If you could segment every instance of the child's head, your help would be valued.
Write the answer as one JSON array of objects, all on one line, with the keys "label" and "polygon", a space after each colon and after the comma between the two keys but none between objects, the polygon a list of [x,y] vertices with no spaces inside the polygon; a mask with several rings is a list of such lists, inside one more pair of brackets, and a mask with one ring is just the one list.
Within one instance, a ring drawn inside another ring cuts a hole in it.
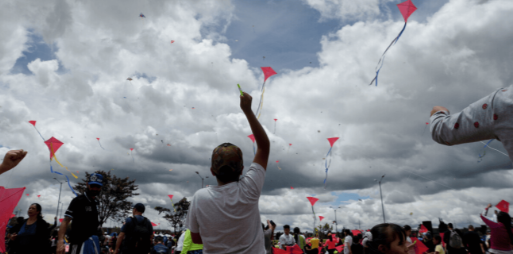
[{"label": "child's head", "polygon": [[433,244],[436,245],[440,244],[441,242],[441,237],[437,235],[438,236],[434,236],[433,240]]},{"label": "child's head", "polygon": [[238,181],[241,174],[243,170],[243,162],[242,151],[236,146],[232,144],[228,143],[223,143],[214,149],[212,156],[211,172],[220,182],[224,183],[228,183]]},{"label": "child's head", "polygon": [[371,230],[372,240],[367,241],[366,245],[371,254],[405,254],[409,251],[406,245],[406,236],[403,228],[395,224],[384,223],[373,227]]}]

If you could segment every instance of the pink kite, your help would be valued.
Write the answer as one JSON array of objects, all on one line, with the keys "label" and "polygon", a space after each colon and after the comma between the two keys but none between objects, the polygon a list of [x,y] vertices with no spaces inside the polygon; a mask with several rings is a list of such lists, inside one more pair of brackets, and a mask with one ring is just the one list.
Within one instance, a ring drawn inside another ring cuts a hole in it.
[{"label": "pink kite", "polygon": [[171,44],[175,42],[174,40],[171,40]]},{"label": "pink kite", "polygon": [[37,196],[39,199],[41,195],[37,195]]},{"label": "pink kite", "polygon": [[[21,188],[6,189],[0,185],[0,204],[2,204],[0,207],[0,239],[6,239],[5,238],[6,227],[11,217],[16,206],[21,198],[24,191],[25,191],[25,187]],[[5,243],[3,240],[0,243],[0,253],[6,253]]]},{"label": "pink kite", "polygon": [[259,119],[263,105],[263,99],[265,91],[265,83],[268,78],[272,76],[278,74],[270,67],[261,67],[262,70],[264,75],[264,81],[261,90],[261,96],[259,104],[257,109],[256,116],[257,114],[257,119]]},{"label": "pink kite", "polygon": [[55,157],[55,154],[58,150],[63,144],[62,142],[53,137],[46,141],[45,142],[45,143],[48,147],[50,151],[50,159],[51,159]]},{"label": "pink kite", "polygon": [[274,130],[273,134],[275,134],[276,128],[276,123],[278,119],[274,119],[275,123],[274,126]]},{"label": "pink kite", "polygon": [[103,150],[107,150],[105,149],[104,149],[100,142],[100,138],[96,138],[100,146]]},{"label": "pink kite", "polygon": [[254,134],[250,134],[252,135],[248,135],[248,139],[249,138],[251,139],[253,143],[253,148],[255,156],[256,154],[256,150],[255,139]]},{"label": "pink kite", "polygon": [[326,156],[325,164],[326,176],[324,182],[325,187],[328,175],[328,171],[331,163],[331,153],[334,143],[340,138],[338,137],[331,137],[333,138],[328,138],[328,140],[330,144],[330,148]]},{"label": "pink kite", "polygon": [[135,162],[132,152],[134,149],[132,148],[130,148],[131,153],[130,151],[130,153],[132,157],[133,161],[134,162]]},{"label": "pink kite", "polygon": [[391,46],[396,43],[404,31],[406,27],[408,18],[409,18],[411,14],[417,10],[416,6],[410,1],[412,0],[408,0],[404,2],[397,5],[404,19],[405,23],[404,27],[398,35],[390,44],[382,55],[379,61],[378,62],[376,69],[376,74],[374,78],[370,83],[371,86],[374,81],[377,87],[378,81],[378,77],[380,70],[382,67],[385,59],[385,55]]},{"label": "pink kite", "polygon": [[315,225],[316,217],[314,209],[314,207],[315,203],[320,199],[313,197],[307,197],[307,198],[310,202],[312,207],[313,217],[313,227],[315,230]]},{"label": "pink kite", "polygon": [[26,196],[29,196],[29,193],[27,193]]},{"label": "pink kite", "polygon": [[173,196],[174,195],[168,195],[168,196],[172,201]]},{"label": "pink kite", "polygon": [[507,213],[509,213],[509,203],[507,201],[503,200],[499,202],[496,206],[500,211]]},{"label": "pink kite", "polygon": [[321,216],[319,216],[320,221],[321,221],[326,217]]},{"label": "pink kite", "polygon": [[422,224],[419,230],[419,233],[423,233],[421,234],[428,232],[428,229],[423,225]]},{"label": "pink kite", "polygon": [[152,222],[151,221],[151,225],[154,227],[158,226],[158,225]]},{"label": "pink kite", "polygon": [[64,219],[62,217],[61,219],[60,217],[59,222],[62,223]]},{"label": "pink kite", "polygon": [[303,254],[303,252],[300,247],[297,244],[293,246],[286,246],[286,250],[285,250],[278,248],[272,247],[273,249],[273,253],[276,254]]}]

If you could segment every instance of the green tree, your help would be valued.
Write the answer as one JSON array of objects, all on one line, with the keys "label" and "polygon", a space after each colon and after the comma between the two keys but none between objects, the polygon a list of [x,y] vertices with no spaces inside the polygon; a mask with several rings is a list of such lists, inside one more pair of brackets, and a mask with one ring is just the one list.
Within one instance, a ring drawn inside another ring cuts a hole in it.
[{"label": "green tree", "polygon": [[164,214],[163,218],[167,220],[171,225],[174,229],[174,233],[176,234],[176,229],[178,228],[182,228],[186,219],[190,204],[190,203],[185,197],[178,202],[174,204],[172,209],[162,207],[158,206],[153,209],[158,210],[159,214],[164,213]]},{"label": "green tree", "polygon": [[[120,222],[123,222],[125,218],[129,215],[132,210],[132,203],[126,199],[139,195],[136,191],[138,190],[138,185],[135,184],[135,180],[130,180],[128,177],[124,178],[119,178],[114,175],[111,175],[110,171],[106,172],[100,170],[93,173],[95,173],[103,175],[103,186],[100,195],[96,197],[98,204],[98,209],[100,224],[100,226],[109,219]],[[87,188],[87,184],[90,174],[86,172],[86,177],[73,188],[79,193],[83,194]]]}]

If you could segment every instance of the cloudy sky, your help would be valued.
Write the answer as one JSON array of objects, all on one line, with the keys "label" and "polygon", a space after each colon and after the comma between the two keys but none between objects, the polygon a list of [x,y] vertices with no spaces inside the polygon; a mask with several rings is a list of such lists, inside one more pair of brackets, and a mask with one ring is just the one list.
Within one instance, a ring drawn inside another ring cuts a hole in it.
[{"label": "cloudy sky", "polygon": [[[477,214],[489,203],[497,204],[501,199],[513,201],[512,166],[500,142],[494,141],[481,163],[477,160],[483,144],[477,143],[448,147],[435,144],[426,126],[432,106],[441,105],[456,113],[477,99],[513,83],[513,35],[511,31],[513,2],[505,0],[413,0],[419,9],[410,17],[407,28],[398,43],[390,49],[377,86],[369,86],[379,57],[403,27],[404,21],[396,6],[401,0],[367,0],[195,1],[133,0],[119,1],[45,0],[8,0],[0,2],[0,92],[0,153],[21,148],[30,152],[18,168],[0,177],[0,186],[28,188],[18,206],[24,214],[30,203],[41,202],[46,220],[54,220],[60,186],[53,178],[66,179],[50,173],[47,148],[28,120],[36,120],[38,129],[45,138],[55,137],[64,143],[57,154],[59,161],[82,178],[85,172],[109,170],[118,176],[136,179],[140,195],[132,201],[152,206],[172,206],[167,194],[190,198],[202,185],[196,170],[205,178],[205,185],[217,184],[209,171],[211,150],[220,143],[232,142],[244,151],[245,167],[249,168],[253,153],[250,128],[239,106],[237,83],[254,97],[253,110],[258,104],[263,76],[260,66],[271,66],[279,73],[267,81],[261,122],[268,133],[272,146],[260,208],[262,220],[273,219],[279,226],[287,224],[311,231],[313,219],[307,195],[320,198],[314,210],[328,222],[335,221],[335,206],[339,226],[368,228],[383,221],[379,189],[375,180],[386,174],[382,187],[387,222],[415,225],[431,219],[436,227],[439,218],[461,225],[482,224]],[[330,137],[340,137],[333,147],[328,182],[324,188],[325,160]],[[62,200],[66,208],[74,195],[63,185]],[[146,216],[156,223],[167,224],[151,208]],[[66,172],[54,162],[54,169]]]}]

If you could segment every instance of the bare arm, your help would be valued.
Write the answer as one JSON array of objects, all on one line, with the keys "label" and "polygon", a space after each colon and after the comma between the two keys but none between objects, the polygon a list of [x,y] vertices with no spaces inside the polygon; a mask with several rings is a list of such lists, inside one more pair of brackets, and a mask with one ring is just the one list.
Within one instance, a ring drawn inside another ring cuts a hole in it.
[{"label": "bare arm", "polygon": [[125,236],[125,233],[123,232],[121,232],[118,237],[115,248],[115,253],[119,253],[121,244]]},{"label": "bare arm", "polygon": [[57,254],[64,254],[65,252],[64,240],[67,228],[71,220],[71,218],[69,217],[65,217],[60,226],[58,234],[57,249]]},{"label": "bare arm", "polygon": [[18,165],[21,161],[26,156],[27,152],[22,150],[12,150],[7,152],[2,163],[1,165],[0,163],[0,175],[10,170]]},{"label": "bare arm", "polygon": [[253,162],[259,164],[265,169],[267,167],[270,150],[270,144],[269,140],[265,131],[251,109],[252,97],[246,93],[242,93],[245,95],[240,97],[241,99],[240,106],[242,110],[246,116],[250,126],[255,138],[257,145],[257,149],[255,157]]}]

